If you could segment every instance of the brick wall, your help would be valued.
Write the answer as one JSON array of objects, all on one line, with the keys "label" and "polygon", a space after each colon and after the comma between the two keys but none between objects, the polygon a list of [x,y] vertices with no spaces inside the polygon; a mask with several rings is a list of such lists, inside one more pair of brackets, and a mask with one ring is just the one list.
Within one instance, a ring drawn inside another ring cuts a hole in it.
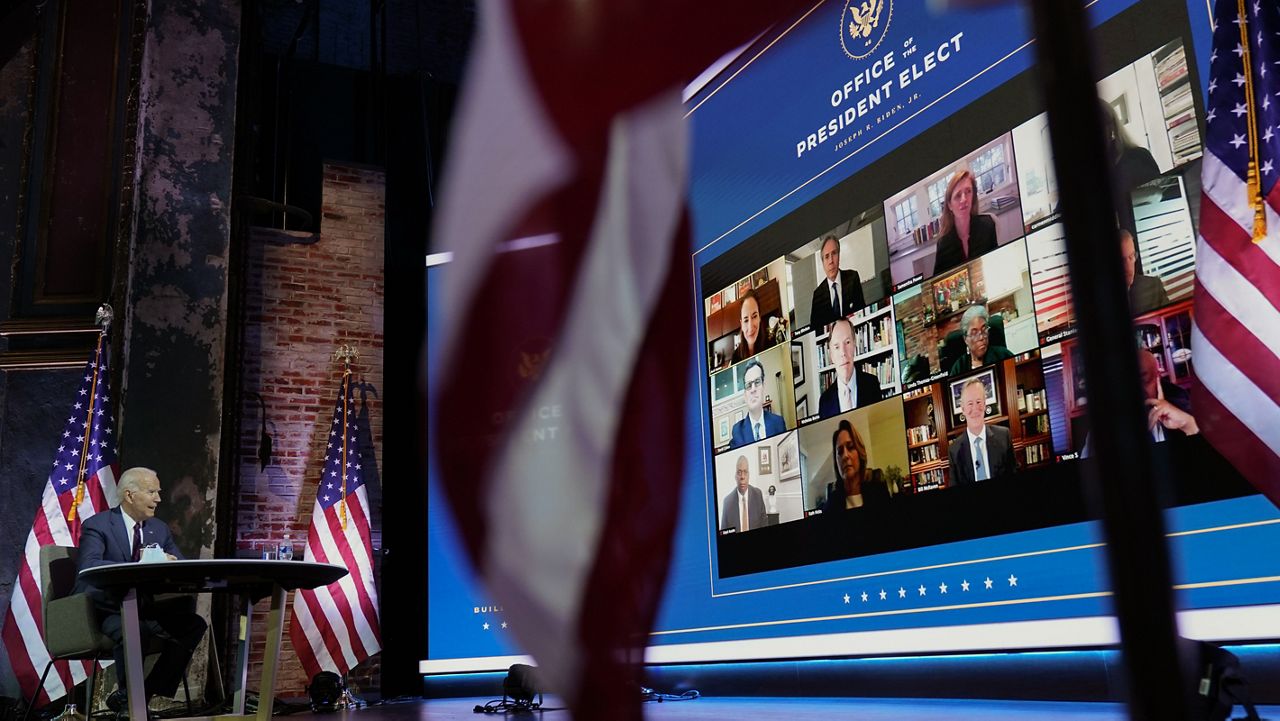
[{"label": "brick wall", "polygon": [[[382,378],[384,271],[384,173],[380,170],[326,163],[323,184],[323,214],[315,244],[289,244],[290,237],[268,231],[257,231],[247,255],[241,416],[240,493],[235,543],[242,555],[289,534],[299,549],[305,543],[343,367],[332,355],[342,343],[353,345],[361,355],[353,364],[357,386],[357,411],[369,419],[362,464],[371,504],[376,577],[380,576],[377,551],[381,548],[381,485],[378,473],[382,439]],[[308,680],[292,647],[286,627],[277,692],[283,696],[303,695]],[[262,414],[254,393],[261,395],[267,410],[267,431],[275,441],[272,462],[262,471],[257,458]],[[377,656],[358,667],[348,678],[357,689],[378,686]],[[259,627],[252,645],[250,679],[257,679],[265,641]],[[265,600],[254,613],[266,611]]]}]

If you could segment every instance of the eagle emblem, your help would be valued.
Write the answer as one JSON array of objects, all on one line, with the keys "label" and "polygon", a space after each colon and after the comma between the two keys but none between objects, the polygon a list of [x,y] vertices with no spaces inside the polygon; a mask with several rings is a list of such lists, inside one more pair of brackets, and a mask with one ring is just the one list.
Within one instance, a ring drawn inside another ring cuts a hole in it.
[{"label": "eagle emblem", "polygon": [[852,19],[848,28],[851,36],[856,39],[869,37],[879,22],[880,15],[884,7],[885,0],[866,0],[860,6],[852,2],[848,8]]},{"label": "eagle emblem", "polygon": [[893,17],[893,0],[845,0],[844,7],[838,23],[841,46],[848,57],[857,60],[863,59],[875,51],[886,36]]}]

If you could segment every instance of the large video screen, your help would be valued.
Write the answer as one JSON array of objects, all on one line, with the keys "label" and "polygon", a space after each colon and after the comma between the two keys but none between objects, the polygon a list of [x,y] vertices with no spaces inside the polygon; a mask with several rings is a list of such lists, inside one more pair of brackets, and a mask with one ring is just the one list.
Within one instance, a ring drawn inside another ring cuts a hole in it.
[{"label": "large video screen", "polygon": [[[1048,127],[1023,9],[1010,6],[932,16],[925,0],[885,0],[893,19],[857,39],[843,39],[850,0],[827,0],[798,23],[768,33],[690,100],[697,348],[687,422],[693,427],[677,542],[665,602],[650,643],[649,661],[673,662],[1091,645],[1115,641],[1100,533],[1080,480],[1090,452],[1089,385],[1083,374]],[[1120,194],[1114,234],[1094,242],[1124,257],[1129,304],[1109,311],[1134,318],[1133,354],[1138,355],[1144,397],[1173,410],[1152,428],[1157,463],[1172,491],[1167,503],[1185,635],[1240,639],[1278,634],[1280,587],[1258,557],[1221,550],[1280,542],[1280,514],[1183,423],[1195,372],[1191,327],[1209,20],[1204,3],[1180,0],[1099,0],[1088,4],[1099,54],[1098,97]],[[500,668],[519,653],[491,622],[502,618],[461,567],[454,539],[441,537],[432,582],[430,671]]]}]

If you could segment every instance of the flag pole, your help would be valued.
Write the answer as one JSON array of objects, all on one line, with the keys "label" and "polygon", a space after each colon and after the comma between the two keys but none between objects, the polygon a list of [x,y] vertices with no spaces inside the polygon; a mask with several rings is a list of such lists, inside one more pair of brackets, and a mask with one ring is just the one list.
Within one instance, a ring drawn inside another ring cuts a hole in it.
[{"label": "flag pole", "polygon": [[358,359],[359,353],[354,347],[348,344],[342,344],[334,353],[334,359],[343,362],[343,374],[341,386],[342,400],[342,439],[341,472],[342,476],[341,489],[341,495],[339,499],[339,514],[342,530],[346,531],[348,518],[345,500],[347,495],[348,442],[349,410],[351,365],[352,361]]},{"label": "flag pole", "polygon": [[[105,343],[110,325],[113,319],[113,311],[109,304],[103,303],[98,309],[95,315],[95,323],[101,328],[95,350],[95,357],[93,365],[93,376],[90,389],[86,420],[88,425],[92,425],[98,397],[98,385]],[[79,457],[79,465],[76,476],[77,486],[73,502],[67,514],[67,522],[73,522],[77,518],[79,506],[84,501],[85,485],[85,474],[91,434],[87,426],[81,439],[82,445]]]},{"label": "flag pole", "polygon": [[1031,0],[1053,154],[1061,195],[1061,205],[1080,342],[1089,389],[1088,412],[1091,426],[1092,456],[1081,464],[1084,483],[1095,509],[1101,512],[1110,580],[1129,695],[1130,719],[1182,721],[1193,698],[1180,665],[1171,568],[1160,501],[1163,487],[1153,473],[1151,445],[1141,398],[1135,341],[1123,275],[1110,166],[1106,154],[1087,12],[1083,3],[1058,0]]},{"label": "flag pole", "polygon": [[1247,16],[1244,0],[1237,0],[1243,70],[1246,117],[1246,127],[1249,150],[1246,175],[1246,186],[1250,205],[1254,211],[1253,242],[1260,243],[1266,238],[1267,228],[1265,205],[1258,162],[1259,157],[1256,109]]}]

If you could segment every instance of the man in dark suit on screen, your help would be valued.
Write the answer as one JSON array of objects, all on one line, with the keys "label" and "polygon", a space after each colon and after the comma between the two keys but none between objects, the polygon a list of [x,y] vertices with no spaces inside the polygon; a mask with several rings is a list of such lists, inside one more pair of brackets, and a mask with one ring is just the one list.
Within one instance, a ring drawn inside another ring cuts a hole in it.
[{"label": "man in dark suit on screen", "polygon": [[1169,304],[1170,300],[1161,278],[1137,273],[1137,254],[1134,236],[1128,230],[1121,230],[1119,234],[1131,313],[1136,316],[1141,315]]},{"label": "man in dark suit on screen", "polygon": [[966,422],[965,432],[950,442],[948,451],[952,481],[956,485],[965,485],[1014,473],[1016,469],[1010,431],[1000,425],[988,425],[984,422],[986,407],[986,393],[984,383],[975,377],[963,385],[961,396],[961,410]]},{"label": "man in dark suit on screen", "polygon": [[[169,561],[183,557],[166,525],[153,517],[161,500],[159,479],[155,471],[135,466],[122,474],[118,485],[119,505],[109,511],[96,514],[82,522],[78,570],[102,565],[140,561],[144,548],[154,545],[160,548]],[[204,619],[194,612],[194,597],[177,597],[158,601],[143,598],[139,609],[142,641],[144,645],[154,636],[164,640],[162,653],[144,682],[148,696],[173,697],[207,625]],[[106,700],[110,709],[120,712],[127,708],[125,657],[121,611],[122,597],[78,580],[74,591],[87,593],[95,604],[103,633],[114,641],[113,655],[119,688]]]},{"label": "man in dark suit on screen", "polygon": [[759,360],[752,360],[747,364],[743,377],[745,389],[744,396],[748,415],[733,425],[730,448],[738,448],[782,432],[786,430],[785,422],[782,416],[763,409],[765,371]]},{"label": "man in dark suit on screen", "polygon": [[751,484],[747,456],[739,456],[736,465],[736,488],[723,498],[720,531],[733,529],[740,533],[766,526],[766,510],[762,492]]},{"label": "man in dark suit on screen", "polygon": [[811,304],[810,327],[819,333],[824,326],[859,310],[865,306],[859,274],[855,270],[839,268],[840,242],[833,234],[825,238],[820,249],[820,256],[825,274],[825,279],[814,290]]},{"label": "man in dark suit on screen", "polygon": [[881,400],[881,386],[875,376],[857,369],[854,361],[855,349],[852,324],[843,317],[833,324],[829,338],[828,350],[835,369],[835,379],[821,395],[819,401],[819,414],[821,418],[828,418],[853,409],[869,405]]}]

